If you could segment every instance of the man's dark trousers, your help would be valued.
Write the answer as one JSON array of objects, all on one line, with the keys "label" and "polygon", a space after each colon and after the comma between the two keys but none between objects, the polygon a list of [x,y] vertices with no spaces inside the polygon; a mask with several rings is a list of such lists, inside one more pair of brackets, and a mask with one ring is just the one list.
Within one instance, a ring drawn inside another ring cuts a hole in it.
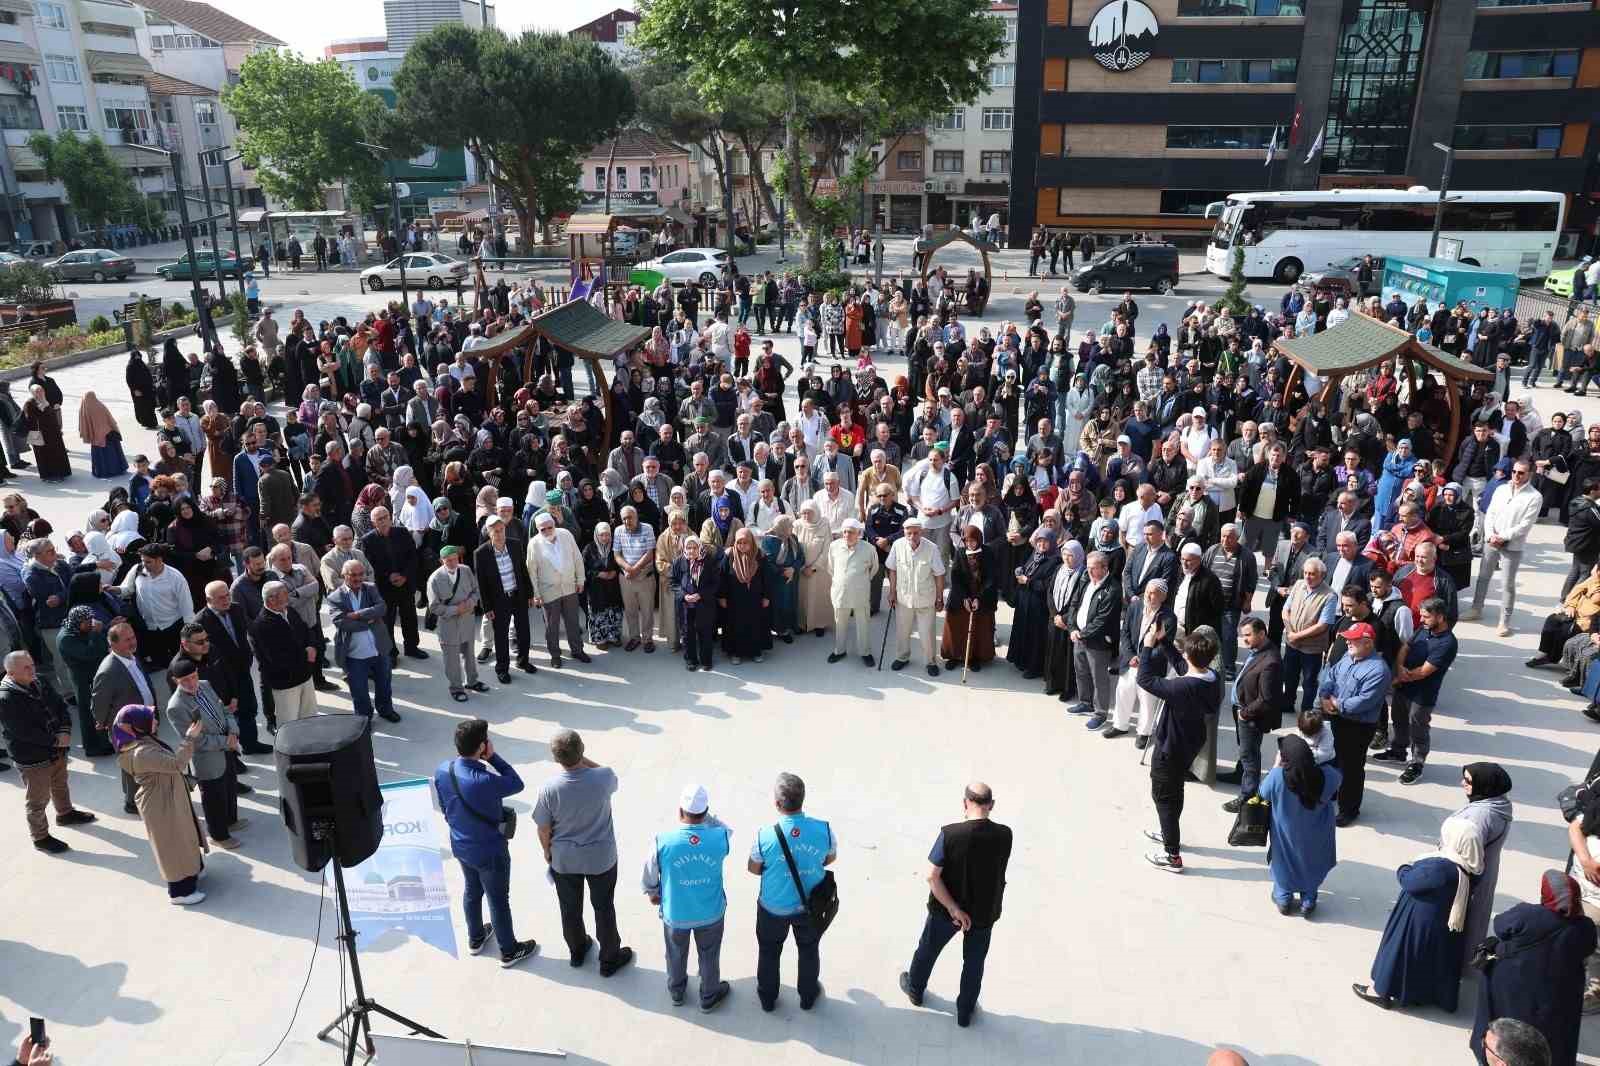
[{"label": "man's dark trousers", "polygon": [[1168,855],[1176,856],[1180,854],[1181,841],[1179,827],[1184,801],[1185,767],[1175,763],[1163,754],[1157,753],[1151,759],[1151,794],[1157,813],[1165,850]]},{"label": "man's dark trousers", "polygon": [[[960,928],[946,915],[929,911],[908,974],[910,987],[920,996],[924,992],[932,970],[941,952]],[[963,961],[957,1005],[958,1015],[967,1017],[974,1010],[979,996],[993,927],[979,929],[975,926],[964,934],[962,947]]]},{"label": "man's dark trousers", "polygon": [[763,1006],[776,1002],[779,986],[779,967],[782,951],[791,929],[794,934],[798,955],[797,988],[802,1006],[809,1006],[819,993],[820,956],[819,945],[820,938],[806,912],[785,916],[772,915],[757,903],[756,934],[758,943],[757,994]]},{"label": "man's dark trousers", "polygon": [[621,951],[614,900],[617,877],[616,865],[601,874],[573,874],[553,873],[560,909],[564,938],[569,950],[569,957],[576,959],[585,951],[588,938],[583,918],[584,891],[587,882],[596,925],[595,935],[599,945],[599,962],[603,968],[616,961]]},{"label": "man's dark trousers", "polygon": [[469,938],[475,940],[484,936],[482,916],[483,904],[486,897],[490,916],[502,955],[510,953],[516,941],[509,901],[511,862],[508,853],[482,865],[473,865],[458,859],[464,875],[463,909]]},{"label": "man's dark trousers", "polygon": [[1365,766],[1369,745],[1377,729],[1377,724],[1352,721],[1341,716],[1330,716],[1335,750],[1335,764],[1342,774],[1342,781],[1338,794],[1338,812],[1340,816],[1353,816],[1359,812],[1364,792]]},{"label": "man's dark trousers", "polygon": [[412,583],[408,581],[405,585],[397,587],[386,583],[382,586],[382,595],[386,605],[386,624],[389,629],[391,641],[391,658],[401,649],[393,642],[394,626],[398,615],[404,642],[404,650],[409,652],[419,647],[418,625],[414,598],[415,592]]},{"label": "man's dark trousers", "polygon": [[1238,772],[1240,776],[1240,797],[1248,798],[1255,795],[1259,786],[1261,771],[1261,749],[1263,734],[1257,722],[1236,717],[1238,752]]},{"label": "man's dark trousers", "polygon": [[525,602],[515,602],[518,598],[513,596],[514,606],[497,610],[492,621],[495,648],[496,668],[498,673],[508,673],[510,668],[510,631],[514,622],[516,635],[518,662],[527,661],[531,647],[531,636],[528,606]]}]

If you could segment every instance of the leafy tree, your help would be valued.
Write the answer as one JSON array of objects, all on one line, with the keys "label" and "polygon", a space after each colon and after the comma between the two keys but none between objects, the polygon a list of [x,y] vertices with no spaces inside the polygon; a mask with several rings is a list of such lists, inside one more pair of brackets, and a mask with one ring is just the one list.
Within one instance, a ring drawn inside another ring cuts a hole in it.
[{"label": "leafy tree", "polygon": [[[639,104],[638,117],[642,125],[670,141],[696,145],[711,160],[716,174],[725,219],[731,220],[733,210],[731,140],[729,134],[741,121],[733,111],[711,106],[697,87],[689,81],[687,68],[667,58],[658,58],[630,70]],[[731,257],[734,250],[732,226],[724,226],[725,246]]]},{"label": "leafy tree", "polygon": [[806,264],[814,270],[819,264],[825,205],[819,203],[810,156],[803,147],[809,136],[807,102],[834,97],[879,108],[885,118],[932,114],[975,99],[986,83],[989,61],[1003,46],[1003,28],[985,0],[857,0],[845,5],[832,0],[780,0],[766,5],[746,0],[644,0],[636,43],[650,53],[674,56],[688,66],[691,81],[712,104],[733,109],[764,84],[779,87],[785,99],[783,173],[789,203],[806,236]]},{"label": "leafy tree", "polygon": [[1250,306],[1244,295],[1246,287],[1246,279],[1244,271],[1244,253],[1242,245],[1235,245],[1228,285],[1224,293],[1217,302],[1217,308],[1237,318],[1247,315],[1250,310]]},{"label": "leafy tree", "polygon": [[114,218],[138,209],[142,196],[136,189],[129,174],[112,155],[106,144],[93,134],[81,139],[74,133],[62,129],[54,138],[42,132],[31,135],[27,145],[42,161],[47,181],[62,181],[73,210],[81,224],[98,230]]},{"label": "leafy tree", "polygon": [[547,232],[553,215],[574,209],[581,157],[595,144],[615,135],[635,113],[635,96],[627,77],[594,42],[561,34],[529,31],[513,38],[497,29],[472,29],[459,25],[442,25],[412,44],[394,80],[400,118],[410,128],[427,130],[448,146],[464,145],[492,167],[515,207],[525,241],[538,218]]},{"label": "leafy tree", "polygon": [[400,159],[418,149],[377,96],[364,91],[333,61],[310,62],[289,52],[265,51],[248,55],[241,68],[239,83],[223,91],[223,103],[234,115],[240,129],[239,149],[247,166],[259,168],[260,182],[267,194],[305,211],[324,207],[323,190],[328,183],[345,181],[355,206],[363,209],[388,199],[382,160],[358,142],[386,145]]}]

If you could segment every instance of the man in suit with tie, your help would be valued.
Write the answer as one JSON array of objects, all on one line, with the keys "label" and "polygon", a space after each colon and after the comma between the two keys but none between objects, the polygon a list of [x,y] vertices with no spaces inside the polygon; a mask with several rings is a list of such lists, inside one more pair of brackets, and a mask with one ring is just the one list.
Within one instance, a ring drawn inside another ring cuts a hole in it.
[{"label": "man in suit with tie", "polygon": [[[271,697],[269,705],[285,723],[318,713],[312,675],[320,654],[317,641],[298,614],[289,608],[290,591],[284,583],[275,580],[267,582],[263,590],[263,608],[250,625],[250,636],[264,682]],[[278,719],[269,714],[267,726],[275,732]]]},{"label": "man in suit with tie", "polygon": [[952,405],[950,412],[951,423],[947,438],[949,443],[948,458],[954,473],[961,484],[965,484],[973,477],[976,460],[976,447],[977,439],[975,431],[966,424],[964,411],[957,405]]},{"label": "man in suit with tie", "polygon": [[1365,546],[1371,537],[1371,518],[1356,515],[1358,500],[1355,494],[1346,490],[1339,493],[1334,506],[1325,511],[1319,524],[1316,546],[1318,552],[1326,554],[1336,550],[1336,538],[1339,533],[1347,531],[1353,533],[1359,548]]},{"label": "man in suit with tie", "polygon": [[232,602],[228,585],[220,580],[207,584],[205,591],[207,606],[199,612],[196,619],[204,628],[209,638],[210,655],[234,680],[237,705],[234,712],[239,726],[240,748],[243,754],[271,754],[272,746],[260,743],[257,722],[258,702],[251,672],[254,660],[249,639],[248,623],[243,607]]},{"label": "man in suit with tie", "polygon": [[1289,539],[1277,544],[1269,567],[1266,603],[1268,622],[1268,638],[1274,648],[1280,648],[1283,630],[1282,609],[1292,588],[1302,577],[1302,569],[1306,560],[1315,557],[1309,545],[1309,529],[1304,523],[1296,522],[1291,525]]},{"label": "man in suit with tie", "polygon": [[1125,601],[1131,603],[1140,599],[1148,582],[1154,579],[1161,579],[1171,587],[1177,586],[1178,555],[1166,544],[1164,523],[1153,519],[1145,523],[1143,531],[1144,540],[1129,556],[1123,574],[1123,593]]},{"label": "man in suit with tie", "polygon": [[621,432],[619,445],[609,453],[607,466],[619,474],[625,484],[639,476],[642,471],[645,458],[644,451],[636,446],[634,431],[625,429]]},{"label": "man in suit with tie", "polygon": [[[138,641],[132,625],[126,622],[117,622],[107,632],[108,654],[98,667],[92,683],[91,698],[97,730],[108,732],[113,720],[122,707],[133,704],[156,708],[157,717],[166,700],[156,692],[154,680],[145,672],[138,659]],[[125,771],[121,773],[125,813],[138,814],[134,799],[136,785],[131,775]]]},{"label": "man in suit with tie", "polygon": [[1249,652],[1235,682],[1233,705],[1238,744],[1238,761],[1234,771],[1216,774],[1218,783],[1240,785],[1239,796],[1223,805],[1226,812],[1235,813],[1257,791],[1261,775],[1261,745],[1263,737],[1282,725],[1282,665],[1278,648],[1269,640],[1266,623],[1251,615],[1241,622],[1240,633]]},{"label": "man in suit with tie", "polygon": [[740,462],[755,463],[755,446],[761,439],[752,430],[752,416],[748,413],[742,413],[736,417],[735,430],[726,443],[730,467],[735,469]]}]

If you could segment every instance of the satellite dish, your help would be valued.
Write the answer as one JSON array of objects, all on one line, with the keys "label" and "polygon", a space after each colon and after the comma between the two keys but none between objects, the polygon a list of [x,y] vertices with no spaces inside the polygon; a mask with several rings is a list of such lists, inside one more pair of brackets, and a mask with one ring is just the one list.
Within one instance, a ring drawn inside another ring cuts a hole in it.
[{"label": "satellite dish", "polygon": [[398,197],[403,199],[411,197],[411,188],[409,184],[405,182],[397,182],[395,185],[395,192]]}]

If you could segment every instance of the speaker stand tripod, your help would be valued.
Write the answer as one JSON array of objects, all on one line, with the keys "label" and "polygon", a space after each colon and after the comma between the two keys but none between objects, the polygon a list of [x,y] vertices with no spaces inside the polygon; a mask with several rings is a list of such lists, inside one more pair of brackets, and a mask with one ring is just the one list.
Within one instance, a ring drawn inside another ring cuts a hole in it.
[{"label": "speaker stand tripod", "polygon": [[331,1023],[318,1032],[317,1039],[325,1042],[330,1034],[348,1020],[350,1025],[345,1044],[344,1066],[353,1066],[359,1040],[364,1048],[367,1062],[376,1054],[371,1035],[369,1015],[375,1012],[405,1027],[413,1034],[421,1034],[438,1039],[445,1039],[442,1035],[384,1006],[365,994],[356,945],[357,932],[353,929],[341,863],[335,857],[332,861],[336,891],[336,904],[342,929],[337,938],[349,961],[355,997]]}]

